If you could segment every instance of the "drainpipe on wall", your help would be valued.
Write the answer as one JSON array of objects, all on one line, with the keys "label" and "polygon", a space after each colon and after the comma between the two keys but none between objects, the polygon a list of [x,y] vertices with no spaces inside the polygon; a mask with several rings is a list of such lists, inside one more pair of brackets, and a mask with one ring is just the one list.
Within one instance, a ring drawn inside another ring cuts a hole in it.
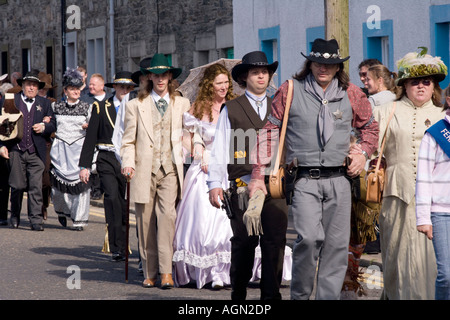
[{"label": "drainpipe on wall", "polygon": [[115,73],[116,73],[115,62],[115,42],[114,44],[115,36],[115,30],[114,17],[115,13],[114,8],[114,0],[110,0],[110,5],[109,3],[110,11],[109,9],[110,27],[110,47],[111,59],[110,57],[111,63],[111,80],[114,79]]},{"label": "drainpipe on wall", "polygon": [[61,36],[62,44],[61,48],[62,52],[61,53],[62,61],[61,67],[62,65],[62,74],[65,72],[66,68],[66,10],[67,10],[66,6],[66,2],[67,1],[63,0],[61,2]]}]

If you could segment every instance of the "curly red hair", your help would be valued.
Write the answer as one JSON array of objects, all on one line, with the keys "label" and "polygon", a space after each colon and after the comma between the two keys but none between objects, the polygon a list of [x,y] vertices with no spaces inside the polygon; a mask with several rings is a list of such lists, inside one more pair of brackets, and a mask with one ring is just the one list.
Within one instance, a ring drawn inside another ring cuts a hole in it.
[{"label": "curly red hair", "polygon": [[229,80],[229,86],[228,91],[226,97],[226,101],[231,100],[237,97],[233,92],[233,84],[232,79],[230,73],[223,65],[219,64],[213,64],[206,69],[203,77],[199,85],[199,91],[196,99],[193,105],[193,114],[197,119],[202,119],[205,114],[208,114],[211,122],[213,121],[213,114],[212,109],[213,101],[215,96],[215,92],[213,84],[216,77],[219,75],[223,74],[227,76]]}]

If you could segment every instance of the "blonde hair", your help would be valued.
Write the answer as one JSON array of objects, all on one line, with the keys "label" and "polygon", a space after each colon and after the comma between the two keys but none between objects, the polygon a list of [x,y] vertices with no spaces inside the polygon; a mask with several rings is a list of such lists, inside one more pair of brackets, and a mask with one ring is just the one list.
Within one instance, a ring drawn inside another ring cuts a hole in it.
[{"label": "blonde hair", "polygon": [[368,72],[371,72],[375,79],[383,78],[383,83],[387,90],[391,91],[395,94],[397,94],[398,90],[398,88],[395,84],[395,80],[396,80],[398,76],[396,72],[391,72],[386,66],[382,65],[375,65],[368,68]]},{"label": "blonde hair", "polygon": [[105,79],[104,78],[101,74],[97,73],[94,74],[93,75],[92,73],[91,78],[96,78],[100,79],[103,83],[105,83]]}]

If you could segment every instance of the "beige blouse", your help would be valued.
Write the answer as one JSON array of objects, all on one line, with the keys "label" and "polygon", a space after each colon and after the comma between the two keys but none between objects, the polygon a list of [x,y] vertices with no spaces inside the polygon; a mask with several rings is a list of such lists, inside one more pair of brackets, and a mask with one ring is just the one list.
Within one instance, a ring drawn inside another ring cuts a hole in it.
[{"label": "beige blouse", "polygon": [[[407,97],[403,97],[400,101],[396,101],[397,104],[395,113],[389,125],[386,137],[386,143],[384,154],[386,159],[387,167],[385,176],[386,180],[383,196],[394,196],[409,204],[415,195],[415,189],[417,169],[418,151],[425,132],[429,127],[446,116],[442,108],[435,106],[431,100],[421,107],[415,107],[411,101]],[[380,129],[379,146],[381,147],[383,137],[389,117],[393,107],[393,103],[389,103],[378,107],[375,107],[373,113],[376,120],[378,121]]]}]

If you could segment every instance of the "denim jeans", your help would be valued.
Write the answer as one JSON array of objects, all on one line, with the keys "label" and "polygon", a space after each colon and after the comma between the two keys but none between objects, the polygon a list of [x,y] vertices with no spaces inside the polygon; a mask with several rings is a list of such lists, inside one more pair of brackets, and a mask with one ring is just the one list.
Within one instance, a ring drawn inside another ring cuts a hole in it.
[{"label": "denim jeans", "polygon": [[444,212],[432,212],[431,217],[433,228],[433,244],[435,251],[437,266],[436,291],[435,300],[450,300],[450,213]]}]

